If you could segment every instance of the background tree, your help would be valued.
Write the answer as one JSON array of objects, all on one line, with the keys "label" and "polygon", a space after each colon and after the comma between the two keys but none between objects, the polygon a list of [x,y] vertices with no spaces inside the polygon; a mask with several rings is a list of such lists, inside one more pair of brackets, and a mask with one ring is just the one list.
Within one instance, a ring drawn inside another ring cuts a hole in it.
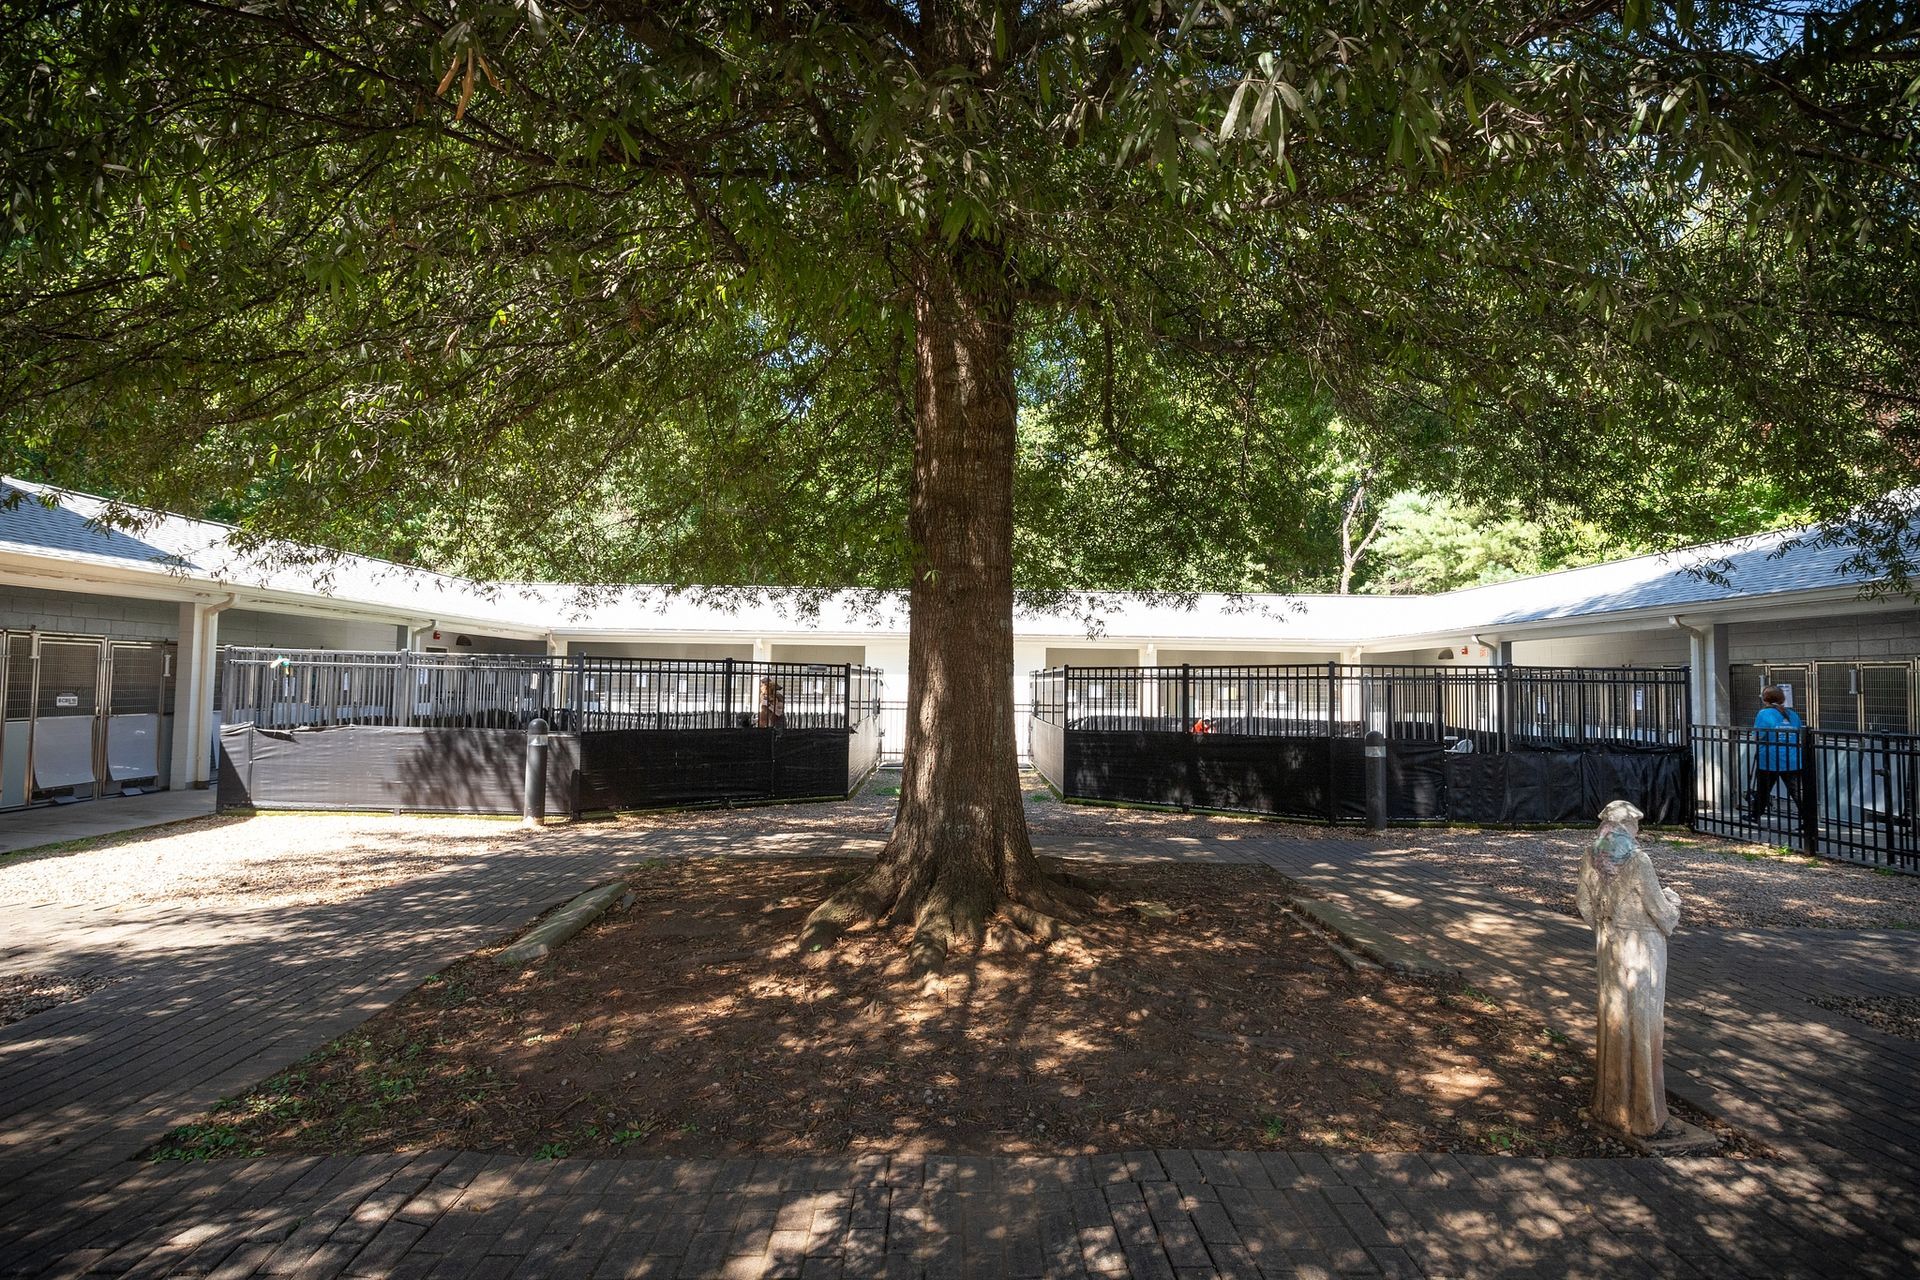
[{"label": "background tree", "polygon": [[[1896,5],[1774,7],[1765,3],[1228,4],[1111,0],[739,4],[413,0],[168,5],[49,0],[10,10],[1,55],[12,286],[0,339],[8,455],[111,470],[150,503],[189,510],[276,477],[252,529],[321,539],[432,511],[458,536],[521,543],[611,577],[634,542],[661,548],[680,578],[907,582],[912,610],[907,751],[898,826],[875,867],[815,913],[815,937],[870,918],[913,920],[916,961],[930,964],[995,911],[1040,934],[1076,898],[1031,856],[1014,769],[1011,662],[1018,406],[1050,364],[1097,371],[1107,385],[1054,426],[1133,468],[1128,489],[1093,475],[1034,507],[1068,513],[1104,480],[1109,508],[1172,533],[1186,557],[1138,539],[1124,557],[1218,568],[1234,522],[1214,523],[1193,492],[1232,438],[1220,405],[1157,416],[1152,436],[1124,432],[1119,386],[1194,368],[1222,387],[1252,376],[1293,406],[1333,406],[1372,457],[1407,459],[1428,487],[1472,500],[1586,512],[1660,538],[1684,534],[1701,508],[1647,500],[1638,473],[1786,474],[1809,511],[1830,518],[1910,475],[1914,419],[1914,12]],[[1113,532],[1055,524],[1083,549]],[[1265,419],[1244,434],[1285,440]]]}]

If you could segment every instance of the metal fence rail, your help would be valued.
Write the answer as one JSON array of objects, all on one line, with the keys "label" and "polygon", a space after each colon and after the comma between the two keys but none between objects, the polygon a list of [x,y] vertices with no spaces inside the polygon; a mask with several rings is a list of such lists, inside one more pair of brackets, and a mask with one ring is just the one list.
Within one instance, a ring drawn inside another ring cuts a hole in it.
[{"label": "metal fence rail", "polygon": [[1479,750],[1506,750],[1514,745],[1563,746],[1622,743],[1684,747],[1688,738],[1687,676],[1684,668],[1575,668],[1395,666],[1332,664],[1305,666],[1059,667],[1031,675],[1033,714],[1045,723],[1073,729],[1180,731],[1290,737],[1358,737],[1375,728],[1397,740],[1449,742],[1471,739]]},{"label": "metal fence rail", "polygon": [[629,729],[761,728],[856,729],[880,715],[885,688],[881,671],[870,667],[724,659],[702,660],[310,651],[233,648],[225,649],[216,703],[224,723],[276,728],[372,725],[435,727],[519,728],[538,715],[557,730],[596,732]]},{"label": "metal fence rail", "polygon": [[1704,833],[1870,865],[1920,871],[1920,738],[1913,735],[1696,726],[1691,735],[1696,790],[1695,829]]}]

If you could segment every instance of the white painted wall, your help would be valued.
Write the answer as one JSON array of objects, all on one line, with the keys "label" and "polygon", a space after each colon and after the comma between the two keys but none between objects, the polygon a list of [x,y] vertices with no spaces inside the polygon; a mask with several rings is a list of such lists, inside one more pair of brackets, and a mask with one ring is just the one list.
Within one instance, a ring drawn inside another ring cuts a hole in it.
[{"label": "white painted wall", "polygon": [[754,645],[752,641],[740,643],[711,643],[619,642],[596,640],[570,640],[568,654],[595,657],[615,657],[681,659],[722,659],[751,660],[754,656]]},{"label": "white painted wall", "polygon": [[1042,666],[1048,668],[1070,665],[1080,667],[1136,667],[1141,665],[1142,650],[1136,645],[1102,647],[1071,647],[1049,646],[1045,648]]},{"label": "white painted wall", "polygon": [[1690,661],[1688,633],[1670,626],[1656,629],[1544,640],[1516,639],[1513,643],[1514,665],[1570,667],[1668,666],[1687,665]]},{"label": "white painted wall", "polygon": [[[426,641],[426,647],[432,649],[444,647],[449,653],[466,654],[540,655],[548,652],[544,640],[492,636],[479,633],[457,633],[443,630],[441,642]],[[462,637],[471,641],[470,645],[459,644]]]},{"label": "white painted wall", "polygon": [[1326,651],[1315,651],[1278,653],[1271,651],[1203,649],[1175,649],[1162,647],[1157,649],[1157,663],[1162,666],[1191,665],[1196,666],[1267,666],[1320,665],[1338,658],[1338,654]]},{"label": "white painted wall", "polygon": [[866,647],[862,645],[822,645],[769,643],[770,661],[780,662],[866,665]]},{"label": "white painted wall", "polygon": [[219,644],[242,647],[277,647],[303,649],[392,651],[406,647],[405,629],[389,623],[371,622],[316,614],[300,615],[236,608],[219,614]]},{"label": "white painted wall", "polygon": [[[1357,660],[1359,664],[1431,666],[1446,665],[1469,666],[1492,665],[1496,660],[1494,647],[1489,645],[1475,645],[1470,640],[1462,639],[1447,647],[1453,657],[1444,661],[1439,658],[1443,646],[1436,644],[1415,650],[1365,651]],[[1470,651],[1464,655],[1459,652],[1464,647]]]}]

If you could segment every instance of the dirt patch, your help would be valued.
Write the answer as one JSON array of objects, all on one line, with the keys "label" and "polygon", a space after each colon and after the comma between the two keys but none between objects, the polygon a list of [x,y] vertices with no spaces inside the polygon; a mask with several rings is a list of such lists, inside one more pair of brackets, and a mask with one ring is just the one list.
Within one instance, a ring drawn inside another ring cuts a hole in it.
[{"label": "dirt patch", "polygon": [[1819,1007],[1844,1013],[1882,1032],[1911,1040],[1920,1041],[1920,997],[1905,996],[1851,997],[1812,997],[1809,1001]]},{"label": "dirt patch", "polygon": [[1284,878],[1262,866],[1072,865],[1111,882],[1100,914],[1044,953],[956,955],[939,981],[923,987],[905,973],[905,930],[867,930],[818,955],[796,955],[794,937],[808,910],[862,864],[841,859],[687,859],[649,865],[632,878],[636,896],[531,971],[504,972],[483,956],[452,966],[369,1023],[178,1134],[160,1153],[353,1152],[442,1147],[539,1154],[790,1154],[871,1151],[1070,1153],[1154,1147],[1435,1150],[1591,1155],[1618,1151],[1579,1124],[1588,1070],[1583,1056],[1531,1019],[1476,993],[1353,973],[1283,908]]},{"label": "dirt patch", "polygon": [[102,989],[117,979],[92,975],[70,976],[28,973],[0,976],[0,1025],[7,1025]]}]

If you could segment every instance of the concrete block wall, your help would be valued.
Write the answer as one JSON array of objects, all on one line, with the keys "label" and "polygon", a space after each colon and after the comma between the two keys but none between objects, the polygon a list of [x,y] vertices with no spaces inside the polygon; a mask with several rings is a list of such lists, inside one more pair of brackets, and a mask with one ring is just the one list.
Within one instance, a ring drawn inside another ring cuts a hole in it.
[{"label": "concrete block wall", "polygon": [[225,646],[342,650],[394,651],[406,647],[406,630],[396,625],[317,615],[298,615],[235,608],[218,615],[218,643]]},{"label": "concrete block wall", "polygon": [[1829,617],[1729,624],[1728,630],[1730,659],[1735,664],[1802,660],[1909,659],[1920,655],[1920,610],[1909,606],[1880,612],[1849,614]]},{"label": "concrete block wall", "polygon": [[0,629],[71,633],[134,640],[177,640],[179,621],[178,603],[95,595],[25,587],[0,586]]}]

